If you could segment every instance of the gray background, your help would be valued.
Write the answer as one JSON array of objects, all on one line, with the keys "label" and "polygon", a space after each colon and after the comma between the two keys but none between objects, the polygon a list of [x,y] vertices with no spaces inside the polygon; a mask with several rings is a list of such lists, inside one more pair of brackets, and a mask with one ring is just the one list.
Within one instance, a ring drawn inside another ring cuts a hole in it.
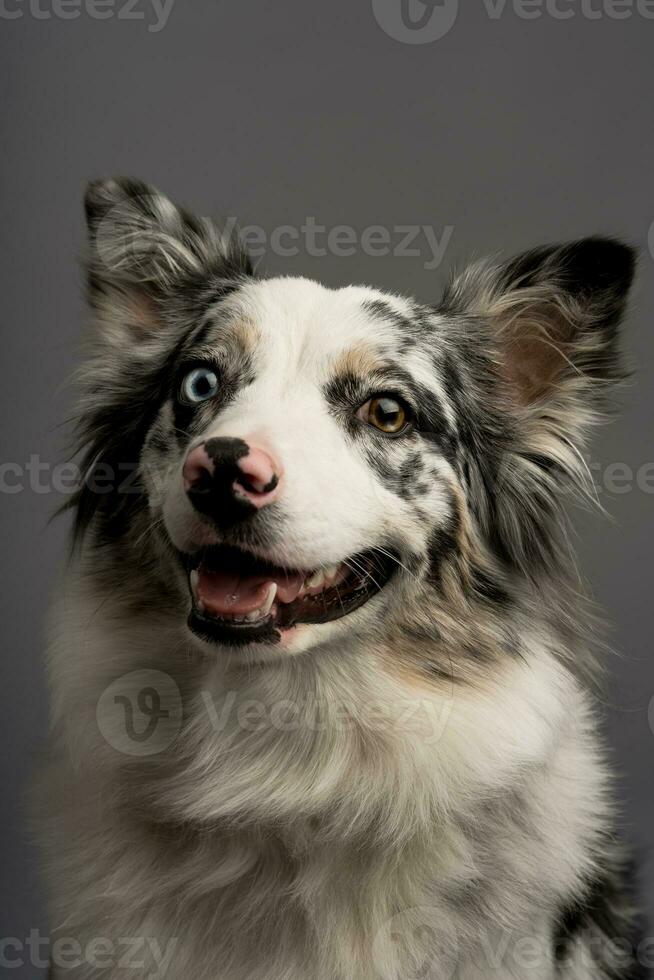
[{"label": "gray background", "polygon": [[[653,294],[648,232],[654,216],[652,103],[654,22],[637,13],[621,21],[605,11],[596,20],[582,14],[579,0],[560,1],[576,15],[564,21],[547,13],[533,20],[519,16],[509,0],[500,18],[491,18],[482,2],[467,1],[450,33],[432,43],[405,43],[381,29],[369,0],[257,0],[177,0],[164,30],[148,31],[156,19],[145,0],[134,8],[145,20],[114,16],[97,21],[84,9],[76,19],[39,19],[22,0],[6,0],[6,9],[23,13],[12,21],[1,17],[3,92],[2,322],[1,459],[25,465],[33,453],[47,463],[63,458],[59,423],[70,409],[64,383],[74,363],[75,343],[84,317],[76,258],[83,241],[80,199],[86,179],[118,172],[142,176],[205,214],[236,215],[269,231],[280,225],[302,225],[308,215],[328,227],[420,224],[454,227],[443,265],[435,271],[423,267],[431,257],[421,237],[419,256],[328,255],[266,256],[263,266],[276,272],[313,275],[331,284],[362,281],[436,300],[448,268],[474,253],[507,251],[595,232],[620,234],[642,248],[641,270],[627,332],[636,380],[622,395],[623,417],[601,432],[592,455],[600,477],[610,463],[627,463],[635,473],[652,457]],[[62,555],[66,521],[45,525],[60,497],[29,489],[2,497],[3,580],[0,596],[4,634],[2,665],[2,936],[26,937],[32,928],[47,928],[23,813],[23,788],[47,724],[41,662],[43,620],[50,584]],[[579,516],[581,564],[614,627],[607,717],[629,832],[642,851],[647,904],[654,906],[652,736],[647,708],[654,691],[651,608],[654,478],[604,490],[600,496],[613,520]],[[27,965],[6,975],[36,977],[40,971]],[[385,11],[396,19],[398,0],[387,0]]]}]

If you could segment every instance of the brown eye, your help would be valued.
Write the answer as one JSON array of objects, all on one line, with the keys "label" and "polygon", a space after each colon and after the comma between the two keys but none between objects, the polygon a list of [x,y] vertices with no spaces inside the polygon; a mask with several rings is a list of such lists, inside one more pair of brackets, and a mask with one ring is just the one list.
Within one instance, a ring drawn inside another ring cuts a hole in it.
[{"label": "brown eye", "polygon": [[397,434],[405,428],[409,420],[408,410],[402,403],[392,396],[381,395],[371,399],[362,406],[357,413],[357,417],[387,434]]}]

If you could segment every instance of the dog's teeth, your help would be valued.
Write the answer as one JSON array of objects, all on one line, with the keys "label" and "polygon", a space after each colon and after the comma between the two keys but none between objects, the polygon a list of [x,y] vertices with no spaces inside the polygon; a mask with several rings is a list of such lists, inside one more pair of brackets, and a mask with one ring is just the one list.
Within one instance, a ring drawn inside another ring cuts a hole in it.
[{"label": "dog's teeth", "polygon": [[324,583],[325,576],[323,570],[319,570],[306,580],[305,584],[305,588],[309,589],[314,588],[322,587]]},{"label": "dog's teeth", "polygon": [[262,617],[268,616],[270,612],[277,593],[278,586],[276,582],[273,582],[269,587],[267,597],[259,611]]},{"label": "dog's teeth", "polygon": [[277,583],[271,583],[265,600],[262,606],[248,614],[244,617],[246,622],[254,622],[266,618],[270,613],[278,588]]},{"label": "dog's teeth", "polygon": [[191,570],[189,578],[195,606],[200,613],[204,613],[205,609],[205,606],[203,602],[199,597],[198,592],[198,585],[199,575],[197,569]]},{"label": "dog's teeth", "polygon": [[331,583],[338,575],[340,569],[340,565],[331,565],[324,569],[319,570],[315,572],[304,582],[304,589],[310,589],[323,588]]}]

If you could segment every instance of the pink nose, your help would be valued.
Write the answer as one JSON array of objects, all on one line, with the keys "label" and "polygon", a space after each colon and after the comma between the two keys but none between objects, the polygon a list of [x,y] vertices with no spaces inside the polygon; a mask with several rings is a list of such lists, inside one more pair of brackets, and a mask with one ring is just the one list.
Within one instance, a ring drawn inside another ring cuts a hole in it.
[{"label": "pink nose", "polygon": [[242,475],[237,475],[234,485],[235,492],[246,495],[256,506],[262,506],[276,498],[280,478],[279,467],[268,453],[260,448],[251,446],[247,455],[240,458],[237,462],[237,466]]},{"label": "pink nose", "polygon": [[183,469],[184,490],[194,499],[196,495],[222,491],[221,496],[227,491],[235,498],[245,499],[259,509],[277,499],[282,468],[267,451],[259,447],[249,445],[242,440],[227,438],[214,438],[195,447],[187,456]]}]

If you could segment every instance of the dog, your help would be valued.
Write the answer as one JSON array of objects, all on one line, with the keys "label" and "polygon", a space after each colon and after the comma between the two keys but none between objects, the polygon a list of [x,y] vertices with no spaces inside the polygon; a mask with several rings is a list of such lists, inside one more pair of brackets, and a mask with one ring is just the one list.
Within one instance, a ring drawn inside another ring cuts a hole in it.
[{"label": "dog", "polygon": [[49,620],[48,674],[52,692],[52,737],[36,789],[53,930],[53,976],[110,980],[166,976],[170,980],[509,980],[635,980],[646,976],[627,850],[616,835],[616,809],[598,721],[593,611],[581,593],[568,541],[566,510],[573,493],[592,494],[584,455],[590,431],[607,411],[612,388],[624,375],[617,338],[636,264],[632,248],[602,237],[535,249],[507,262],[488,259],[455,275],[434,307],[359,285],[333,290],[305,278],[265,278],[256,271],[237,238],[194,216],[145,183],[123,178],[92,183],[86,192],[88,296],[93,319],[78,380],[77,442],[84,476],[72,500],[73,544]]}]

